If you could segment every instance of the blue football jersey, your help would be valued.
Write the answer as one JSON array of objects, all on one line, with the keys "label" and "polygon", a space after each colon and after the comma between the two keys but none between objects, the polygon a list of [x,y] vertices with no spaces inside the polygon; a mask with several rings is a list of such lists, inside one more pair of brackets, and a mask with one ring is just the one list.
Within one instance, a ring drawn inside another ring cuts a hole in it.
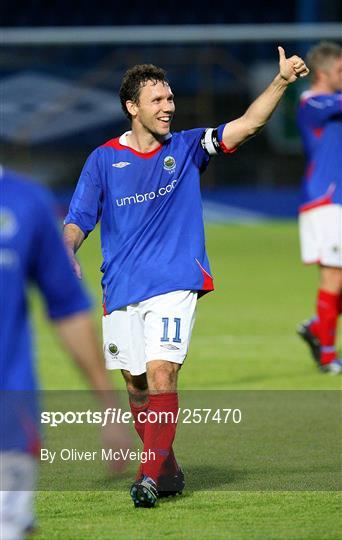
[{"label": "blue football jersey", "polygon": [[49,196],[44,189],[9,171],[3,171],[0,181],[0,313],[1,317],[0,334],[0,389],[5,390],[32,390],[36,388],[36,380],[33,362],[32,341],[27,303],[27,288],[32,283],[36,284],[43,295],[50,318],[58,319],[89,308],[90,302],[73,272],[54,218],[54,209]]},{"label": "blue football jersey", "polygon": [[0,177],[0,313],[1,320],[0,331],[0,450],[14,449],[31,452],[35,452],[39,445],[39,415],[37,397],[37,380],[34,362],[34,355],[27,301],[28,286],[32,283],[38,287],[44,298],[49,316],[53,319],[59,319],[90,308],[90,302],[73,272],[54,218],[54,209],[49,195],[46,190],[14,173],[2,170]]},{"label": "blue football jersey", "polygon": [[233,152],[223,147],[222,140],[224,125],[215,130],[202,128],[170,134],[160,146],[148,153],[140,153],[127,146],[125,134],[97,148],[89,157],[80,176],[65,222],[76,224],[87,236],[101,218],[101,241],[103,257],[102,272],[103,301],[105,314],[122,307],[158,295],[177,290],[197,290],[201,294],[213,290],[213,282],[206,252],[200,189],[200,174],[207,166],[211,155],[220,151]]},{"label": "blue football jersey", "polygon": [[306,160],[306,169],[302,183],[302,191],[300,212],[326,204],[342,204],[342,93],[318,95],[306,91],[302,96],[300,101],[297,118]]}]

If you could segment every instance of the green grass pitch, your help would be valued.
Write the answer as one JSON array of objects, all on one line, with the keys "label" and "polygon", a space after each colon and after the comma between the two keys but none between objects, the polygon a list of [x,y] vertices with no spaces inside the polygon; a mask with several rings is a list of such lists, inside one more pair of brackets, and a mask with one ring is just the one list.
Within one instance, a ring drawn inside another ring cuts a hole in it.
[{"label": "green grass pitch", "polygon": [[[317,373],[305,347],[294,333],[297,323],[311,315],[317,283],[317,268],[303,268],[300,262],[296,223],[269,223],[251,226],[243,225],[220,226],[207,226],[207,247],[215,280],[216,291],[199,300],[196,324],[188,357],[180,375],[180,389],[213,389],[256,390],[262,389],[315,390],[340,389],[341,378]],[[36,536],[37,540],[49,539],[82,540],[185,538],[248,540],[309,540],[339,539],[341,530],[340,493],[335,491],[240,491],[234,488],[234,477],[230,491],[185,490],[183,496],[162,502],[157,509],[135,510],[128,496],[129,480],[123,482],[124,489],[109,491],[51,491],[38,493],[37,504],[39,531]],[[85,382],[57,343],[53,333],[45,321],[37,298],[34,294],[32,300],[34,310],[39,356],[39,368],[43,389],[86,389]],[[97,324],[100,332],[100,250],[97,230],[85,243],[79,254],[86,281],[96,300]],[[118,374],[113,376],[116,386],[123,388]],[[202,469],[204,485],[210,485],[210,478],[205,478],[206,472]],[[260,463],[260,476],[264,472]]]}]

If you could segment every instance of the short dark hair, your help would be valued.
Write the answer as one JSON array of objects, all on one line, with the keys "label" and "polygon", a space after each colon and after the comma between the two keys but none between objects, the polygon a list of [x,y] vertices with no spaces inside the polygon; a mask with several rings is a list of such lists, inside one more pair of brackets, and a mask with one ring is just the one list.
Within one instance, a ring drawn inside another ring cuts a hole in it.
[{"label": "short dark hair", "polygon": [[130,120],[131,116],[126,107],[126,101],[130,101],[138,103],[141,88],[146,85],[149,80],[156,84],[161,81],[164,84],[168,84],[166,77],[166,71],[163,69],[152,64],[140,64],[133,67],[126,71],[122,81],[119,93],[121,104],[123,111]]},{"label": "short dark hair", "polygon": [[310,70],[313,77],[315,77],[317,70],[322,69],[323,71],[329,61],[340,58],[342,55],[342,47],[338,43],[326,41],[322,41],[316,45],[309,50],[307,54],[307,64]]}]

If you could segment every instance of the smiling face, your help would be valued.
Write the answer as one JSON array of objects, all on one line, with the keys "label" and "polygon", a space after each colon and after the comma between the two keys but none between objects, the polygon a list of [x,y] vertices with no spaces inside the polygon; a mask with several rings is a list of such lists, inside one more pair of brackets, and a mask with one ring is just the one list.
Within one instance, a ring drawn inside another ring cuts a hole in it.
[{"label": "smiling face", "polygon": [[127,101],[126,106],[132,118],[132,128],[139,128],[151,134],[158,139],[167,135],[170,131],[171,123],[175,110],[174,98],[169,85],[165,82],[156,81],[149,80],[141,87],[138,100],[137,102]]}]

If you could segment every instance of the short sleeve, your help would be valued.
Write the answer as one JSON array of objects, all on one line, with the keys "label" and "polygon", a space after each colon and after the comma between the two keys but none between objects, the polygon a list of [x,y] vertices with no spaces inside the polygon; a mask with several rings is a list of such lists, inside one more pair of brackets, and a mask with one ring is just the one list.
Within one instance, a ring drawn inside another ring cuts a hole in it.
[{"label": "short sleeve", "polygon": [[195,163],[202,172],[207,166],[212,156],[222,153],[232,153],[237,149],[227,149],[222,140],[224,128],[226,124],[223,124],[215,128],[199,128],[181,132],[184,138],[191,151],[192,156]]},{"label": "short sleeve", "polygon": [[36,200],[36,211],[38,216],[34,239],[35,245],[30,272],[30,277],[38,286],[45,300],[50,318],[57,319],[72,315],[90,309],[91,303],[89,298],[73,271],[54,217],[54,207],[50,198],[45,193]]},{"label": "short sleeve", "polygon": [[72,223],[77,225],[83,232],[87,236],[95,227],[101,216],[102,210],[103,193],[102,174],[102,149],[96,149],[88,158],[83,168],[70,204],[69,211],[64,222],[66,224]]}]

